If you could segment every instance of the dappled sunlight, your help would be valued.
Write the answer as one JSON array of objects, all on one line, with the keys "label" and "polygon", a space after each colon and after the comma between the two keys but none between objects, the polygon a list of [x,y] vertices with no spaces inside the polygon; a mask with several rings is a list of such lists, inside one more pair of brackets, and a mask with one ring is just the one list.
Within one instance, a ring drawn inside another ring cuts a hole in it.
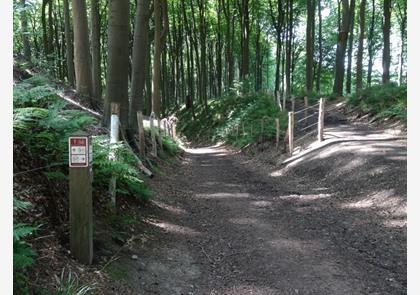
[{"label": "dappled sunlight", "polygon": [[270,208],[272,206],[272,202],[268,201],[254,201],[249,203],[252,204],[250,205],[260,208]]},{"label": "dappled sunlight", "polygon": [[345,203],[340,206],[345,209],[361,209],[376,208],[387,209],[391,212],[398,214],[406,214],[406,208],[405,202],[401,200],[401,198],[395,195],[395,189],[390,189],[388,190],[384,190],[374,193],[363,199],[356,202]]},{"label": "dappled sunlight", "polygon": [[250,197],[249,193],[197,193],[199,194],[195,194],[194,196],[201,199],[215,199],[234,198],[248,198]]},{"label": "dappled sunlight", "polygon": [[273,199],[288,200],[295,200],[304,202],[308,201],[312,201],[329,198],[331,197],[331,194],[313,194],[301,195],[293,194],[295,195],[278,196]]},{"label": "dappled sunlight", "polygon": [[187,213],[184,209],[167,204],[156,200],[153,200],[151,201],[159,207],[170,212],[179,215],[183,214],[182,215]]},{"label": "dappled sunlight", "polygon": [[405,218],[401,219],[387,220],[383,222],[384,226],[391,228],[405,228],[407,225],[407,220]]},{"label": "dappled sunlight", "polygon": [[151,224],[162,229],[167,232],[176,234],[180,234],[188,236],[201,236],[202,234],[201,232],[197,231],[196,230],[186,226],[182,226],[167,222],[162,221],[162,222],[147,221]]}]

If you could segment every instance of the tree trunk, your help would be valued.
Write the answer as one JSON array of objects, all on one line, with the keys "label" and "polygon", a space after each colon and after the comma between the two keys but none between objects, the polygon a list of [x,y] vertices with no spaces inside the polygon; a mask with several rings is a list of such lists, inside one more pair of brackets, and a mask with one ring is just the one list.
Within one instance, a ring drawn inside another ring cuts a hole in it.
[{"label": "tree trunk", "polygon": [[148,38],[149,34],[149,12],[150,0],[139,0],[137,4],[136,13],[136,20],[134,32],[133,54],[132,63],[131,97],[130,104],[130,120],[129,122],[130,128],[136,128],[137,124],[137,111],[143,111],[143,97],[145,82],[146,57],[149,53],[149,42]]},{"label": "tree trunk", "polygon": [[383,52],[382,63],[383,67],[382,82],[384,84],[389,82],[390,80],[390,65],[391,61],[390,48],[390,40],[391,18],[391,0],[384,0],[384,12],[383,17],[384,15],[383,32],[383,45],[384,43]]},{"label": "tree trunk", "polygon": [[98,0],[91,0],[91,25],[92,47],[92,98],[94,101],[95,105],[102,105],[102,96],[101,73],[101,64],[100,41],[100,25],[99,4]]},{"label": "tree trunk", "polygon": [[109,18],[108,23],[108,58],[107,65],[106,88],[104,115],[103,121],[105,126],[109,126],[110,116],[110,107],[111,103],[118,103],[120,106],[120,123],[125,130],[128,126],[128,80],[129,30],[129,19],[127,16],[129,12],[129,0],[110,0],[108,6],[108,14]]},{"label": "tree trunk", "polygon": [[364,41],[365,19],[365,12],[366,0],[361,0],[360,4],[359,23],[359,35],[358,50],[357,54],[356,73],[356,94],[359,95],[363,87],[363,53]]},{"label": "tree trunk", "polygon": [[348,49],[347,54],[347,70],[346,89],[346,93],[349,94],[351,93],[351,87],[352,69],[353,49],[354,30],[355,16],[355,0],[351,0],[350,5],[350,33]]},{"label": "tree trunk", "polygon": [[307,14],[306,37],[306,78],[305,89],[307,93],[311,92],[313,88],[313,66],[314,46],[313,33],[315,29],[314,27],[315,9],[315,5],[314,0],[306,0],[307,8]]},{"label": "tree trunk", "polygon": [[344,69],[345,61],[345,57],[347,41],[349,26],[350,13],[349,8],[349,4],[348,0],[342,0],[342,15],[341,29],[338,35],[338,40],[336,52],[335,69],[335,77],[333,89],[333,93],[336,95],[341,96],[343,95],[343,89],[344,75],[345,67]]},{"label": "tree trunk", "polygon": [[323,59],[322,44],[322,24],[321,1],[323,0],[318,0],[318,18],[319,22],[318,27],[318,42],[319,58],[317,68],[316,90],[319,95],[320,92],[320,86],[322,63]]},{"label": "tree trunk", "polygon": [[92,85],[91,62],[87,16],[87,12],[85,0],[72,0],[74,27],[74,59],[75,67],[76,87],[76,91],[83,96],[88,96],[90,100],[92,93]]},{"label": "tree trunk", "polygon": [[291,81],[292,59],[292,49],[293,27],[293,0],[289,0],[288,7],[288,15],[289,13],[288,22],[288,30],[286,36],[287,36],[286,41],[287,42],[286,47],[286,56],[285,67],[286,83],[285,90],[286,94],[286,98],[290,98],[291,94]]},{"label": "tree trunk", "polygon": [[374,51],[373,53],[374,43],[374,38],[375,18],[375,0],[372,0],[372,11],[370,27],[369,31],[368,42],[368,53],[369,57],[368,66],[367,80],[367,84],[370,88],[371,84],[371,80],[373,64],[373,57]]},{"label": "tree trunk", "polygon": [[30,63],[31,61],[31,52],[29,38],[29,33],[27,17],[26,9],[26,0],[20,0],[21,8],[20,16],[21,20],[22,37],[23,47],[23,54],[26,61]]},{"label": "tree trunk", "polygon": [[399,85],[403,84],[404,80],[403,70],[404,66],[404,62],[406,51],[406,35],[407,15],[407,11],[406,2],[403,2],[404,7],[401,7],[400,3],[397,3],[399,20],[400,28],[401,46],[400,53],[399,76]]}]

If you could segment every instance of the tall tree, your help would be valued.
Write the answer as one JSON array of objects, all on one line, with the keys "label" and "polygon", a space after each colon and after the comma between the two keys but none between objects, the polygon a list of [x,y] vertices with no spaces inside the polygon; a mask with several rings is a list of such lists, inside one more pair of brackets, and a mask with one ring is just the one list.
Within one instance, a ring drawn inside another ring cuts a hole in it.
[{"label": "tall tree", "polygon": [[108,14],[109,18],[108,23],[108,54],[106,84],[106,91],[103,124],[108,127],[110,120],[110,105],[112,102],[120,104],[120,121],[123,128],[127,128],[128,124],[128,75],[129,41],[129,19],[127,16],[129,12],[129,0],[110,0],[108,6]]},{"label": "tall tree", "polygon": [[96,104],[102,104],[102,96],[101,73],[101,64],[100,41],[100,25],[99,4],[99,0],[91,0],[91,27],[92,49],[92,97]]},{"label": "tall tree", "polygon": [[66,58],[67,74],[67,78],[69,83],[73,88],[75,85],[75,79],[73,53],[73,40],[71,32],[70,16],[69,9],[69,5],[68,0],[64,0],[63,2],[64,18],[64,29],[66,44]]},{"label": "tall tree", "polygon": [[399,72],[399,85],[403,84],[404,80],[403,70],[404,66],[404,62],[406,54],[406,37],[407,15],[407,4],[406,0],[402,0],[397,2],[397,16],[399,24],[400,30],[401,46],[400,51]]},{"label": "tall tree", "polygon": [[240,75],[241,79],[247,79],[249,72],[249,37],[250,31],[249,8],[249,0],[238,0],[238,10],[240,15],[241,33],[241,62]]},{"label": "tall tree", "polygon": [[350,5],[350,34],[347,48],[347,71],[346,88],[346,92],[347,94],[351,93],[352,68],[353,54],[353,47],[354,33],[355,13],[355,0],[351,0]]},{"label": "tall tree", "polygon": [[27,14],[26,10],[27,10],[26,0],[20,0],[21,8],[20,13],[21,23],[22,33],[21,31],[22,36],[23,46],[23,51],[24,57],[26,61],[31,62],[31,51],[29,39],[29,31],[28,27]]},{"label": "tall tree", "polygon": [[305,89],[307,93],[311,92],[313,88],[313,68],[314,46],[314,39],[313,39],[315,27],[315,4],[314,0],[306,0],[307,9],[307,13],[306,36],[306,78]]},{"label": "tall tree", "polygon": [[371,81],[373,64],[374,50],[375,38],[374,34],[375,26],[375,0],[372,0],[372,8],[370,26],[369,30],[368,43],[368,67],[367,80],[367,84],[370,88],[371,84]]},{"label": "tall tree", "polygon": [[316,89],[317,93],[320,93],[320,88],[321,82],[320,84],[321,78],[321,72],[323,59],[322,42],[322,16],[321,1],[323,0],[318,0],[318,46],[319,54],[318,52],[319,57],[317,65],[317,72]]},{"label": "tall tree", "polygon": [[382,83],[386,83],[389,82],[390,78],[390,65],[391,61],[390,46],[390,41],[391,19],[391,0],[384,0],[383,5],[384,9],[383,14],[383,53],[382,62],[383,70],[382,79]]},{"label": "tall tree", "polygon": [[139,0],[137,4],[136,13],[136,20],[134,32],[134,36],[132,65],[132,71],[130,109],[130,115],[129,124],[131,129],[137,129],[137,111],[143,111],[144,104],[143,97],[145,82],[146,57],[149,53],[149,42],[148,38],[149,34],[149,19],[150,15],[149,12],[150,0]]},{"label": "tall tree", "polygon": [[154,37],[154,48],[153,71],[152,96],[152,109],[155,114],[158,118],[161,116],[161,60],[162,48],[167,28],[167,23],[162,26],[162,22],[167,18],[163,15],[167,12],[167,0],[154,0],[154,20],[155,24]]},{"label": "tall tree", "polygon": [[72,0],[74,31],[74,60],[75,66],[76,88],[77,92],[82,95],[87,96],[91,99],[92,91],[92,79],[91,62],[89,40],[89,34],[87,18],[87,12],[85,0]]},{"label": "tall tree", "polygon": [[365,20],[365,12],[366,0],[361,0],[360,4],[359,21],[359,35],[358,50],[357,54],[356,71],[356,94],[359,94],[363,86],[363,56],[364,42]]},{"label": "tall tree", "polygon": [[336,52],[335,67],[335,77],[334,81],[333,92],[335,95],[342,96],[343,94],[343,88],[344,76],[345,66],[344,68],[345,61],[345,57],[347,41],[349,28],[350,14],[349,4],[348,0],[342,0],[341,5],[342,3],[342,12],[340,29],[338,35],[338,39]]}]

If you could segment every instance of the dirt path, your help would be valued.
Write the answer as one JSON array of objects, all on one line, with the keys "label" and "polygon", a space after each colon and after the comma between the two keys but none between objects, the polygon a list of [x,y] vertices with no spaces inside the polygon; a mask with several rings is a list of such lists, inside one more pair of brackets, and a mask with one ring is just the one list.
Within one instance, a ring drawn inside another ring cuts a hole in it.
[{"label": "dirt path", "polygon": [[[278,167],[258,166],[253,160],[218,146],[186,150],[183,162],[174,166],[150,183],[156,194],[152,208],[147,208],[148,224],[144,230],[151,236],[136,246],[136,250],[118,263],[126,269],[126,280],[133,290],[133,294],[406,294],[406,140],[377,139],[370,130],[343,128],[326,130],[330,138],[362,132],[371,141],[358,141],[357,134],[355,140],[332,143]],[[133,253],[138,256],[137,261],[129,258]]]}]

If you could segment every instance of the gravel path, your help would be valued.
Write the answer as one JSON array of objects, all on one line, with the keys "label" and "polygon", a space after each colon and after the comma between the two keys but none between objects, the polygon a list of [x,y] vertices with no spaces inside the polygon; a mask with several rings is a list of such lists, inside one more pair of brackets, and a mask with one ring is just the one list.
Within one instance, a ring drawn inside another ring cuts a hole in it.
[{"label": "gravel path", "polygon": [[406,141],[392,139],[381,131],[374,131],[358,127],[340,126],[326,130],[327,143],[280,166],[260,165],[253,159],[229,150],[222,146],[187,149],[183,161],[165,170],[165,175],[156,177],[150,184],[156,194],[152,207],[143,213],[148,223],[144,230],[151,235],[134,250],[139,259],[123,259],[118,262],[127,269],[127,281],[135,294],[406,294]]}]

